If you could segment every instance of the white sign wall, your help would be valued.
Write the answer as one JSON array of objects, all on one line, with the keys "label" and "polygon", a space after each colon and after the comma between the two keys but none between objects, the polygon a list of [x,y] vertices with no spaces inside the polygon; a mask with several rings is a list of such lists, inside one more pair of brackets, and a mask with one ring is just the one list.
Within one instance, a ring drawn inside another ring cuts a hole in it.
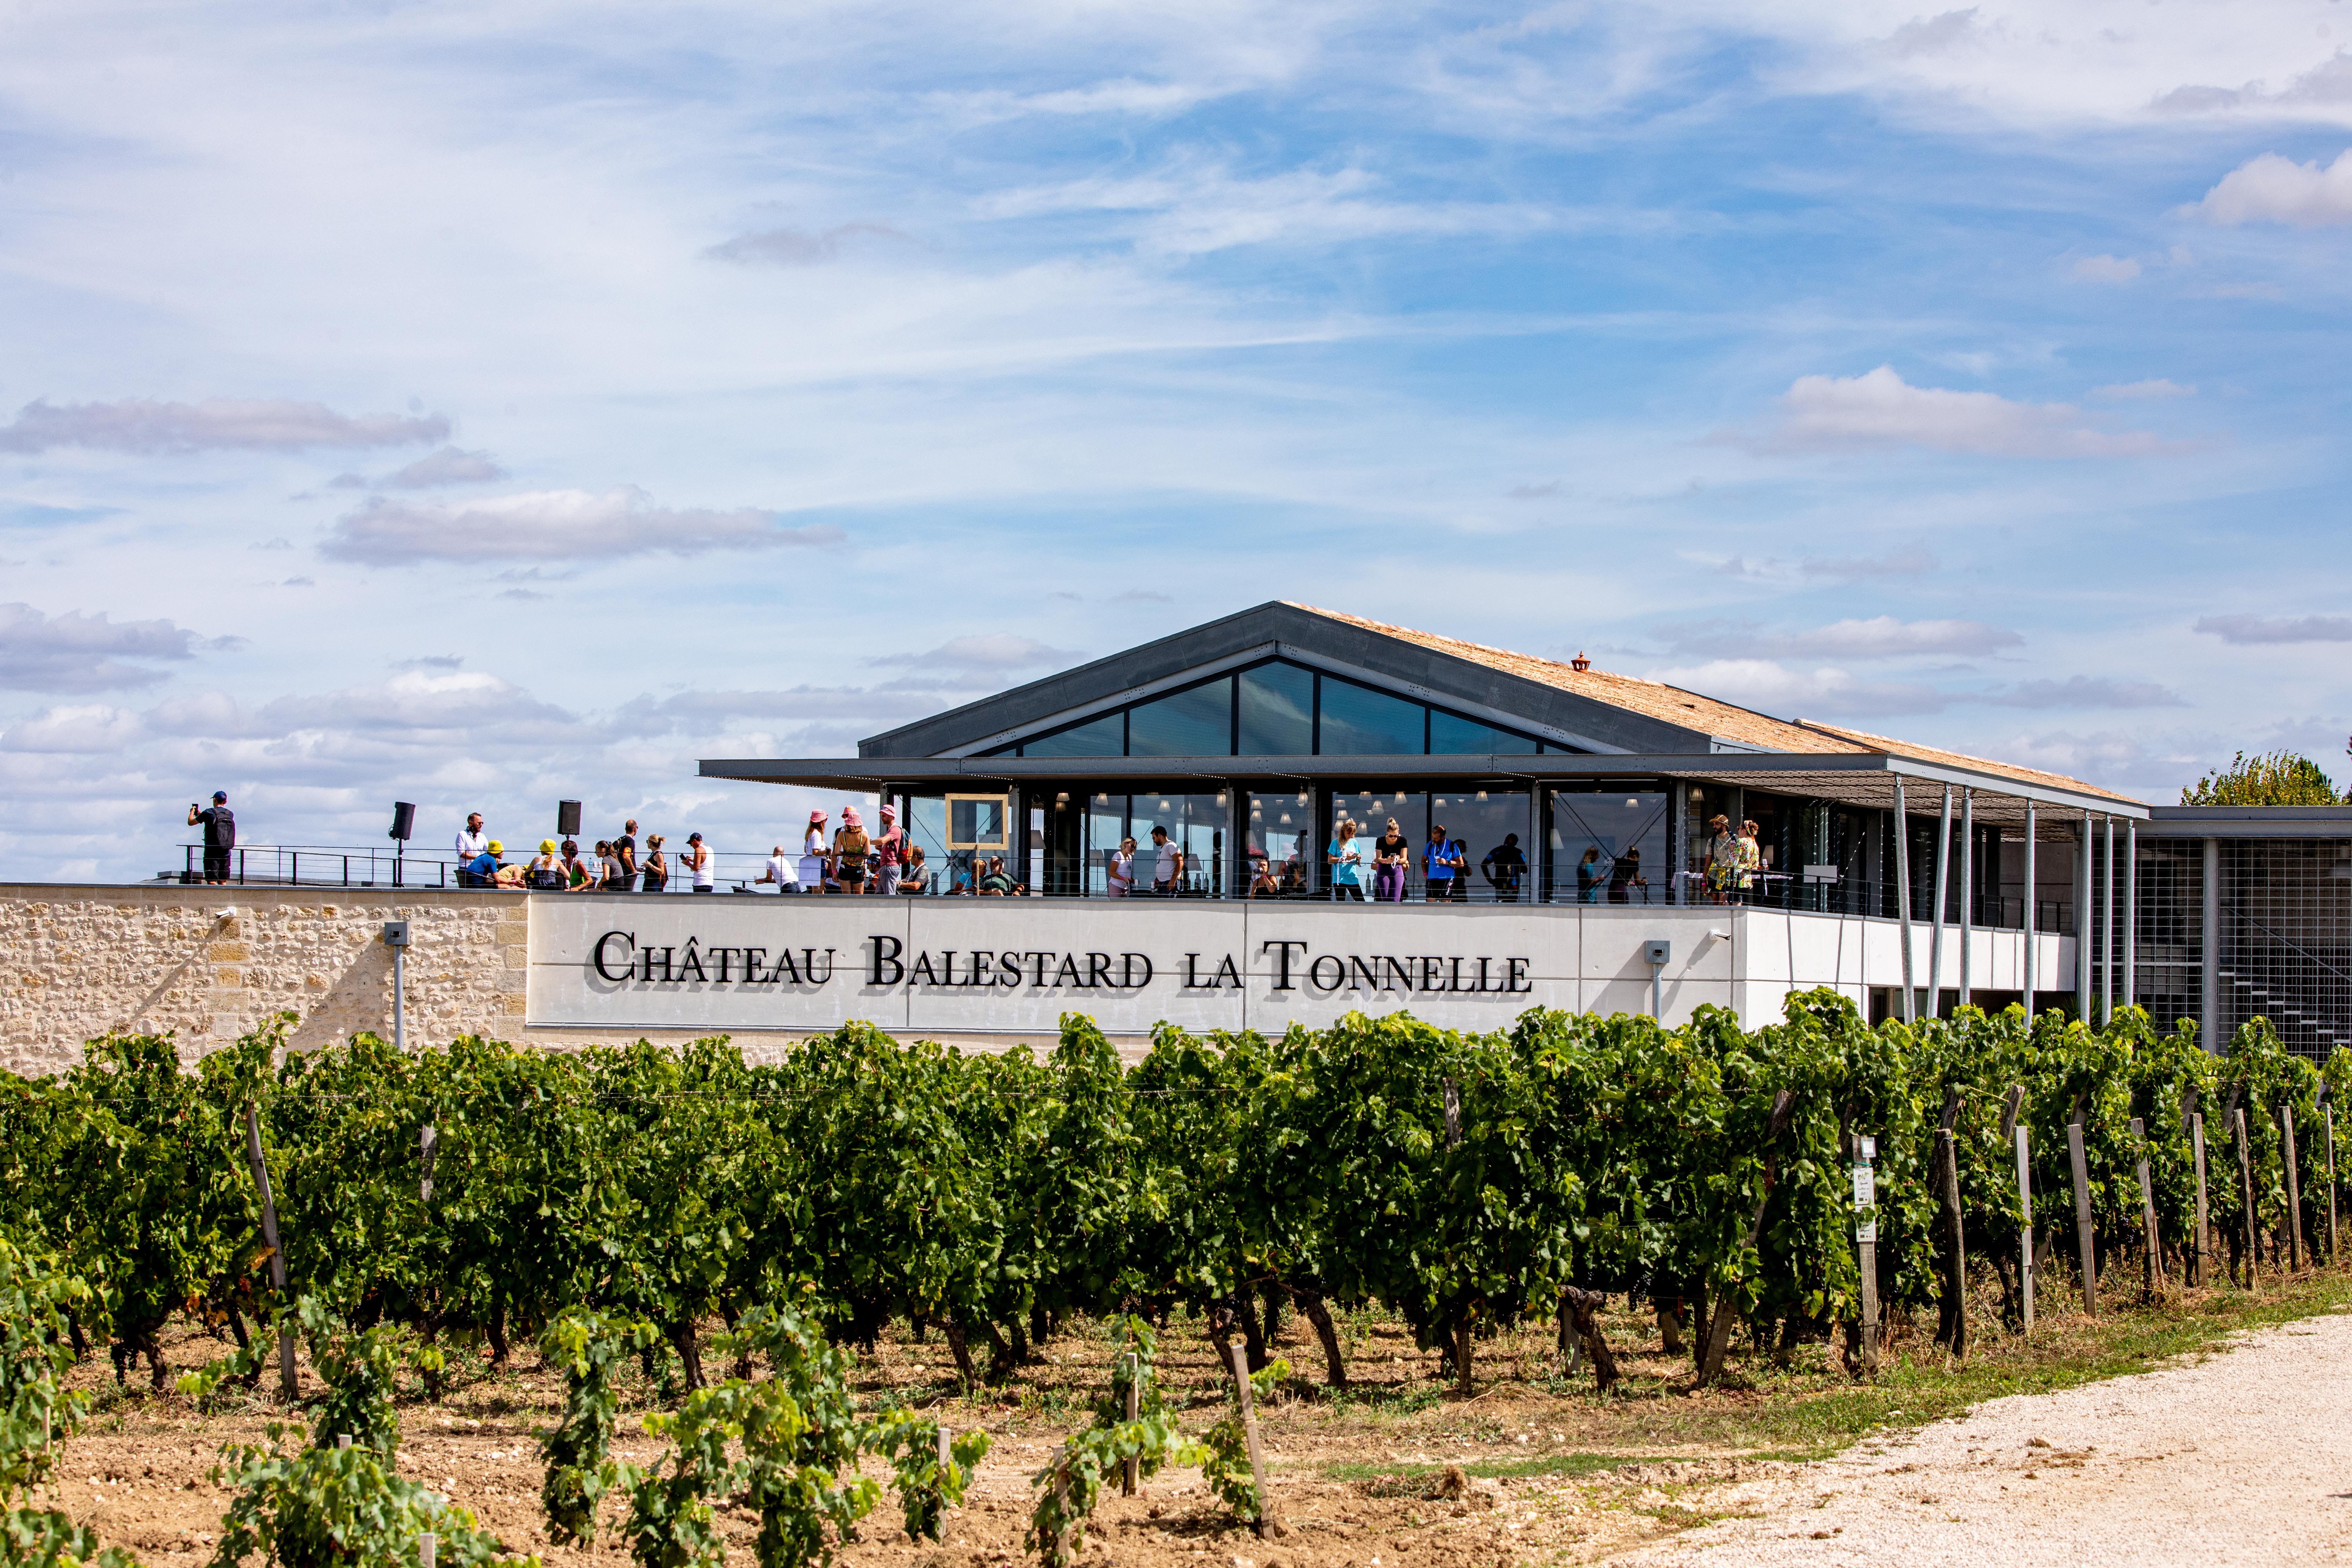
[{"label": "white sign wall", "polygon": [[1444,1027],[1502,1028],[1530,1006],[1647,1012],[1651,990],[1644,944],[1661,937],[1674,943],[1663,986],[1667,1017],[1685,1016],[1698,1003],[1731,1003],[1734,942],[1707,935],[1731,910],[1568,906],[1381,906],[1287,903],[585,894],[538,897],[531,907],[528,1020],[532,1026],[741,1032],[824,1029],[856,1018],[908,1036],[1054,1035],[1064,1012],[1086,1013],[1111,1035],[1144,1033],[1162,1019],[1195,1031],[1326,1025],[1350,1009],[1377,1014],[1402,1009]]}]

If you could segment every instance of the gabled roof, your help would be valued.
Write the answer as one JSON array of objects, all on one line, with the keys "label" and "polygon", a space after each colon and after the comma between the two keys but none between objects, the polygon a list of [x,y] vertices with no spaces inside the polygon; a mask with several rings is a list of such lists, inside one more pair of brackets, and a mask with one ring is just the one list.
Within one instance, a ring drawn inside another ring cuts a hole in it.
[{"label": "gabled roof", "polygon": [[1901,757],[2132,805],[2141,803],[2068,777],[1825,724],[1780,719],[1673,686],[1454,638],[1288,601],[1257,605],[860,742],[861,760],[965,757],[1031,731],[1256,658],[1278,655],[1387,684],[1423,699],[1549,731],[1588,751],[1663,757],[1750,752],[1847,757]]}]

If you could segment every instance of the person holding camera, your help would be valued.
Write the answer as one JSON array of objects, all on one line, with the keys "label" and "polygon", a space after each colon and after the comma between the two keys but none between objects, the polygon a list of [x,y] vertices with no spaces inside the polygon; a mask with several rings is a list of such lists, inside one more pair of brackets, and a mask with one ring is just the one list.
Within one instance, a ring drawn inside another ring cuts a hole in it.
[{"label": "person holding camera", "polygon": [[226,884],[230,879],[230,856],[236,842],[235,817],[227,806],[226,792],[215,791],[209,810],[192,803],[188,809],[187,826],[204,827],[204,879],[206,884]]}]

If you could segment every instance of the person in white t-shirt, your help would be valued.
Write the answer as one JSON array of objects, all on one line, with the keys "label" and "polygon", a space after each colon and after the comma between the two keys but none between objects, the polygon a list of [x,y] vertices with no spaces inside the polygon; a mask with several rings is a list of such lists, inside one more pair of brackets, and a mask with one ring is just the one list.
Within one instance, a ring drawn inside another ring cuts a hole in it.
[{"label": "person in white t-shirt", "polygon": [[811,812],[798,868],[799,885],[809,891],[824,891],[829,851],[829,841],[826,832],[827,815],[821,808]]},{"label": "person in white t-shirt", "polygon": [[1134,871],[1133,865],[1136,854],[1136,841],[1130,837],[1122,839],[1118,847],[1110,852],[1106,862],[1108,897],[1127,898],[1132,887]]},{"label": "person in white t-shirt", "polygon": [[487,851],[488,838],[484,829],[484,817],[477,811],[467,817],[464,829],[456,837],[455,845],[462,885],[471,885],[472,872],[467,868]]},{"label": "person in white t-shirt", "polygon": [[788,858],[782,846],[777,844],[757,881],[773,883],[778,886],[780,895],[798,890],[795,863],[793,858]]},{"label": "person in white t-shirt", "polygon": [[1162,896],[1172,896],[1177,889],[1184,868],[1185,858],[1181,850],[1171,842],[1164,826],[1156,826],[1150,831],[1154,847],[1153,892]]}]

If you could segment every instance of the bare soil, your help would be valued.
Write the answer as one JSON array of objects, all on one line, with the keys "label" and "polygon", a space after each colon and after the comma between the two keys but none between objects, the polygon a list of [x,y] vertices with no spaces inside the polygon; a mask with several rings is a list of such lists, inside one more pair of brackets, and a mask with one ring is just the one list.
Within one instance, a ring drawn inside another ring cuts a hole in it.
[{"label": "bare soil", "polygon": [[[1261,1409],[1261,1434],[1281,1528],[1263,1537],[1231,1519],[1193,1472],[1163,1472],[1133,1499],[1107,1495],[1089,1529],[1081,1562],[1120,1564],[1216,1563],[1231,1568],[1407,1568],[1592,1562],[1665,1542],[1696,1524],[1772,1513],[1809,1484],[1810,1459],[1843,1448],[1864,1432],[1911,1425],[1995,1394],[2137,1370],[2200,1339],[2195,1308],[2179,1304],[2164,1318],[2050,1321],[2030,1345],[1985,1322],[1978,1355],[1957,1377],[1900,1325],[1880,1384],[1857,1389],[1819,1342],[1773,1355],[1748,1346],[1722,1388],[1693,1391],[1689,1356],[1664,1354],[1654,1319],[1618,1311],[1604,1320],[1626,1381],[1607,1399],[1597,1396],[1588,1370],[1562,1377],[1549,1324],[1479,1342],[1475,1394],[1463,1399],[1402,1325],[1375,1311],[1341,1317],[1351,1381],[1330,1387],[1310,1329],[1287,1317],[1272,1347],[1295,1368],[1281,1395]],[[994,1441],[965,1507],[948,1515],[944,1543],[908,1542],[888,1493],[842,1556],[847,1563],[956,1568],[1021,1562],[1035,1474],[1108,1386],[1109,1347],[1095,1322],[1078,1322],[1035,1347],[1034,1360],[1003,1388],[959,1393],[945,1344],[895,1324],[858,1366],[861,1398],[895,1394],[960,1431],[984,1427]],[[178,1394],[118,1384],[104,1355],[92,1355],[73,1379],[98,1397],[99,1415],[65,1447],[53,1501],[156,1568],[197,1568],[209,1559],[229,1496],[208,1477],[223,1444],[258,1441],[286,1409],[258,1394],[205,1415]],[[551,1547],[538,1501],[542,1469],[534,1437],[561,1414],[561,1381],[523,1347],[500,1369],[467,1346],[439,1402],[404,1401],[400,1469],[469,1510],[513,1552],[540,1553],[552,1568],[628,1568],[616,1530],[624,1504],[607,1500],[604,1534],[592,1549]],[[1198,1321],[1178,1316],[1162,1340],[1161,1376],[1186,1430],[1198,1433],[1224,1415],[1230,1385]],[[662,1449],[637,1424],[660,1396],[632,1367],[624,1381],[619,1456],[649,1463]],[[2352,1289],[2333,1275],[2274,1291],[2263,1309],[2277,1318],[2338,1306]],[[191,1371],[229,1349],[203,1332],[183,1330],[163,1342],[171,1373]],[[2215,1294],[2207,1342],[2238,1325],[2249,1308]],[[739,1563],[749,1563],[756,1515],[726,1513]],[[319,1391],[305,1365],[304,1397]]]}]

